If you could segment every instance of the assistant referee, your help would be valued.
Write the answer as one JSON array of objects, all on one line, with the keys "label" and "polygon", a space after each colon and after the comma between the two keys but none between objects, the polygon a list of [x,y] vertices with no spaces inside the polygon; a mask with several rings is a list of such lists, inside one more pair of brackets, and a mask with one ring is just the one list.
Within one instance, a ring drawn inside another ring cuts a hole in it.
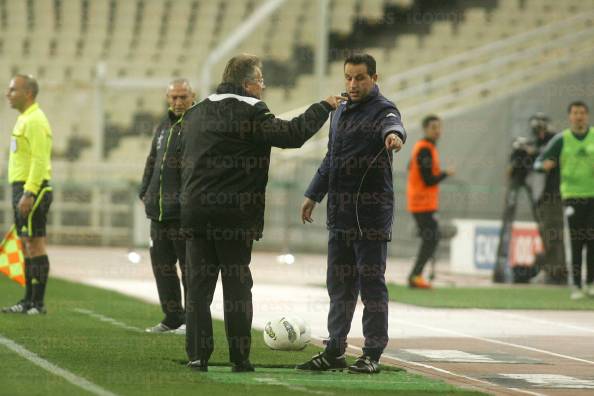
[{"label": "assistant referee", "polygon": [[20,113],[12,132],[10,147],[8,177],[12,187],[12,201],[16,230],[24,245],[26,290],[24,298],[15,305],[1,309],[6,313],[24,313],[32,315],[46,313],[44,298],[50,266],[46,250],[46,228],[47,214],[52,201],[52,189],[49,183],[51,176],[51,164],[52,132],[48,120],[36,101],[40,86],[32,76],[17,74],[10,82],[6,95],[10,105]]}]

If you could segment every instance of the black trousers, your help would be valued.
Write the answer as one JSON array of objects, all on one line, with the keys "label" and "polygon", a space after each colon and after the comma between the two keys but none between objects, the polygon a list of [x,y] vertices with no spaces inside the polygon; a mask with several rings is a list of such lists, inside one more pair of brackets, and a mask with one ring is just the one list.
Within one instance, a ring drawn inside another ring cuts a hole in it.
[{"label": "black trousers", "polygon": [[590,285],[594,284],[594,198],[567,199],[564,201],[565,211],[569,229],[571,253],[571,264],[574,286],[582,287],[582,252],[585,247],[587,249],[586,258],[586,264],[587,270],[586,279],[586,283]]},{"label": "black trousers", "polygon": [[180,232],[179,222],[165,222],[151,221],[151,238],[152,244],[150,252],[152,267],[155,278],[162,310],[165,316],[162,323],[171,328],[176,328],[185,322],[185,312],[182,300],[182,292],[180,288],[180,280],[177,273],[176,263],[179,262],[182,278],[184,297],[187,291],[186,280],[186,243]]},{"label": "black trousers", "polygon": [[555,194],[545,193],[544,197],[536,205],[536,212],[538,213],[539,229],[544,247],[544,255],[543,269],[546,275],[546,283],[557,284],[567,284],[567,272],[563,232],[564,225],[563,216],[563,206],[561,198],[559,194]]},{"label": "black trousers", "polygon": [[350,240],[330,231],[328,246],[327,288],[330,298],[330,308],[328,316],[328,329],[330,338],[325,351],[332,356],[339,356],[345,353],[346,343],[358,297],[360,292],[364,308],[362,321],[365,341],[363,352],[375,360],[379,359],[388,341],[388,292],[385,282],[385,275],[387,252],[387,242],[378,240]]},{"label": "black trousers", "polygon": [[199,360],[208,361],[214,349],[212,318],[210,309],[219,273],[222,279],[224,303],[223,309],[230,361],[234,363],[240,363],[249,359],[251,343],[251,330],[253,311],[251,290],[253,285],[251,273],[249,266],[251,259],[253,240],[216,240],[195,238],[187,241],[188,263],[187,271],[188,289],[188,296],[186,314],[186,350],[190,361]]},{"label": "black trousers", "polygon": [[416,261],[410,274],[409,279],[413,277],[421,275],[426,264],[434,255],[438,246],[440,237],[439,232],[439,225],[434,212],[423,212],[419,213],[412,213],[417,225],[419,234],[421,238],[421,244],[418,252]]}]

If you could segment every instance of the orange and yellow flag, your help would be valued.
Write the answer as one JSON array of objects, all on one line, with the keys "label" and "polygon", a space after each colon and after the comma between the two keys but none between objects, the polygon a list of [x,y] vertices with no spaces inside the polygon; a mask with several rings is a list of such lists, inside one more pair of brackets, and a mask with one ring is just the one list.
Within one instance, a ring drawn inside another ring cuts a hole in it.
[{"label": "orange and yellow flag", "polygon": [[15,226],[13,225],[0,244],[0,273],[4,274],[14,281],[23,286],[25,285],[25,277],[24,268],[25,262],[24,258],[22,241],[20,239],[17,234]]}]

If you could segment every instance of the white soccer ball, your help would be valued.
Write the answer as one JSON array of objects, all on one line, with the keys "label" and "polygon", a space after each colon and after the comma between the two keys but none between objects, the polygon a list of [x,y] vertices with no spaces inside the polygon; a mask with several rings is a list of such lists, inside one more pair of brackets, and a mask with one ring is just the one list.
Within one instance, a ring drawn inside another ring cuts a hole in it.
[{"label": "white soccer ball", "polygon": [[309,325],[306,321],[301,318],[297,316],[291,316],[287,318],[291,321],[296,323],[299,329],[300,335],[298,345],[296,345],[296,350],[300,350],[305,348],[311,340],[311,329]]},{"label": "white soccer ball", "polygon": [[284,317],[268,321],[265,326],[263,334],[265,344],[270,348],[274,350],[281,350],[286,351],[303,349],[309,342],[311,336],[310,335],[309,327],[300,318],[292,317]]}]

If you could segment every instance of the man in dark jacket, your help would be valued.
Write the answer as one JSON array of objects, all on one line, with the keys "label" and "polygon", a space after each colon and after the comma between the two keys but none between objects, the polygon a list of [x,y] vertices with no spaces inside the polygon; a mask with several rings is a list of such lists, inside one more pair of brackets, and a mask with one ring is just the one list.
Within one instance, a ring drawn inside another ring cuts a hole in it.
[{"label": "man in dark jacket", "polygon": [[327,194],[327,225],[329,230],[327,284],[330,301],[328,320],[329,339],[326,350],[296,368],[301,370],[322,371],[346,368],[345,354],[346,342],[359,292],[364,305],[363,328],[365,339],[363,354],[348,371],[355,373],[379,373],[378,361],[388,341],[388,293],[384,277],[387,253],[387,243],[391,238],[394,204],[392,177],[392,150],[399,150],[406,139],[406,133],[401,121],[400,113],[394,104],[379,93],[375,60],[368,54],[349,56],[344,63],[345,83],[350,101],[341,104],[332,116],[327,154],[305,194],[306,198],[301,211],[302,222],[312,222],[311,215],[316,203],[321,201]]},{"label": "man in dark jacket", "polygon": [[270,158],[271,147],[299,148],[322,127],[330,113],[338,104],[340,97],[333,96],[312,105],[300,116],[288,121],[276,118],[260,98],[264,85],[260,61],[256,56],[244,54],[231,58],[225,69],[222,82],[214,94],[190,109],[184,117],[184,139],[182,185],[182,227],[188,238],[187,245],[188,260],[187,277],[188,285],[186,346],[190,368],[207,372],[208,362],[214,346],[210,308],[219,272],[222,276],[225,324],[233,372],[254,371],[249,359],[251,341],[252,305],[252,279],[249,266],[253,241],[262,237],[264,219],[265,195]]},{"label": "man in dark jacket", "polygon": [[147,159],[139,195],[140,199],[144,202],[147,216],[151,221],[151,243],[150,252],[153,271],[156,281],[160,302],[165,318],[155,326],[145,329],[148,333],[161,333],[174,331],[184,334],[185,312],[183,306],[179,278],[177,274],[176,261],[180,264],[184,294],[186,290],[185,269],[185,241],[179,232],[180,220],[181,155],[181,127],[185,111],[194,103],[195,95],[187,79],[178,79],[171,82],[167,90],[168,112],[156,128],[150,152]]}]

